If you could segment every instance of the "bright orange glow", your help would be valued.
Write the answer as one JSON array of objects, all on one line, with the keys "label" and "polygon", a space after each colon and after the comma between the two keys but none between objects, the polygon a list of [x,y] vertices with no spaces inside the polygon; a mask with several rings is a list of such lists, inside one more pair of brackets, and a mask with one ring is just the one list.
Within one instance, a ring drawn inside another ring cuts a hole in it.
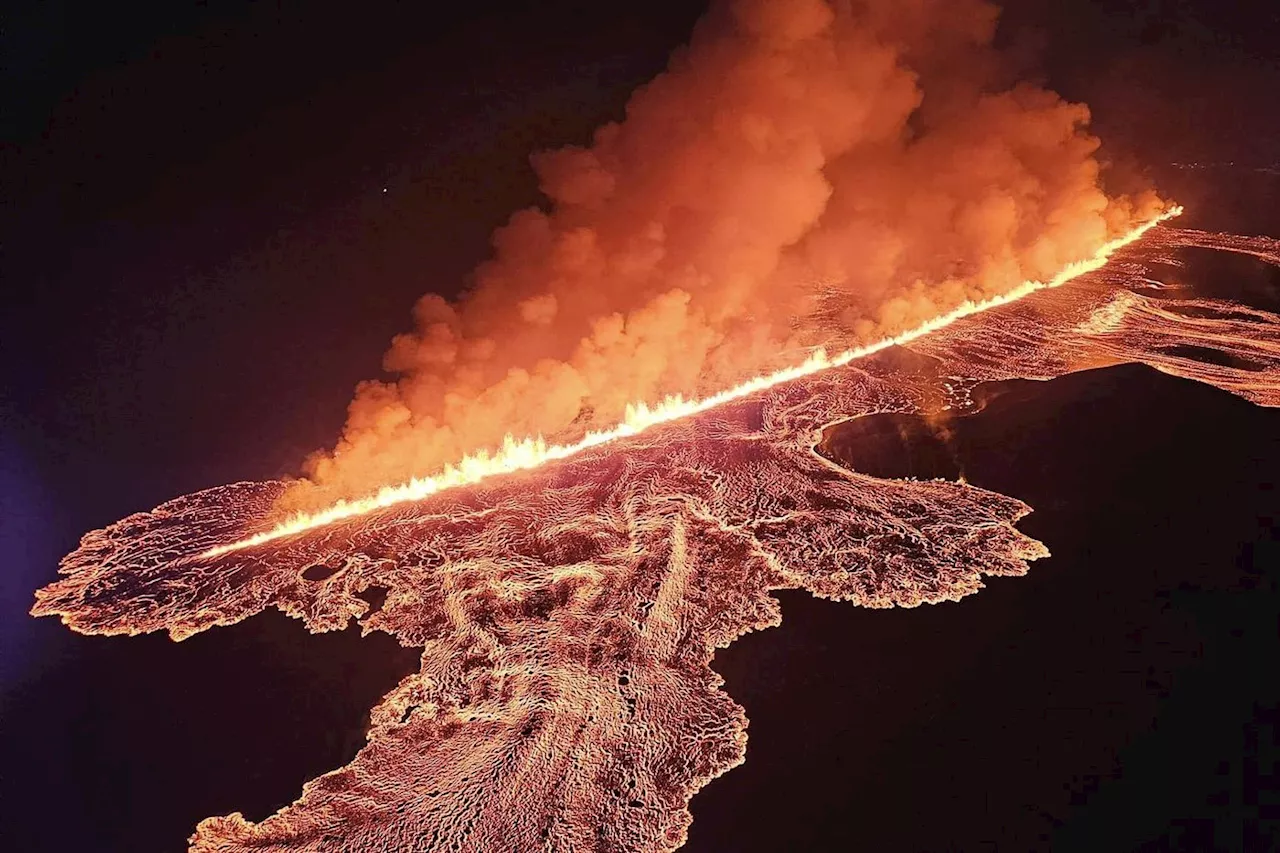
[{"label": "bright orange glow", "polygon": [[711,396],[688,400],[679,395],[670,396],[652,407],[642,401],[628,405],[624,419],[611,429],[589,432],[573,444],[547,444],[541,436],[517,439],[509,434],[497,452],[481,451],[467,456],[437,474],[387,486],[364,498],[343,500],[316,512],[294,514],[270,529],[232,543],[211,548],[198,556],[208,558],[261,544],[402,503],[423,499],[446,489],[473,484],[494,476],[531,469],[619,439],[634,436],[652,427],[694,415],[769,388],[851,362],[897,345],[904,345],[966,317],[1018,300],[1032,293],[1057,286],[1102,267],[1116,251],[1136,241],[1156,225],[1182,214],[1183,207],[1175,205],[1154,219],[1103,245],[1092,257],[1070,264],[1048,281],[1027,281],[1007,293],[977,302],[967,302],[906,332],[830,356],[821,348],[800,364],[756,377]]}]

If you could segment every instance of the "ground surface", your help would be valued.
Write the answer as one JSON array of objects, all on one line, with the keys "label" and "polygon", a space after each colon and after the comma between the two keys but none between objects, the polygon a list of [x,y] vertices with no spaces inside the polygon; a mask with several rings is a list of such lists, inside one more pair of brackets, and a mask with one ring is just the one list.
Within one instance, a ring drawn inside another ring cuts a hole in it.
[{"label": "ground surface", "polygon": [[[871,611],[782,591],[784,626],[750,635],[717,654],[713,666],[752,721],[747,761],[694,796],[690,849],[843,849],[856,841],[887,849],[1047,848],[1251,846],[1275,828],[1265,809],[1274,787],[1276,695],[1262,668],[1275,654],[1278,414],[1216,388],[1133,364],[1037,382],[1011,380],[964,388],[961,416],[921,422],[906,414],[874,414],[831,428],[823,448],[835,460],[879,477],[955,477],[1024,502],[1036,510],[1017,526],[1054,553],[1023,578],[997,578],[963,601],[912,610]],[[6,750],[3,803],[32,804],[10,822],[23,849],[178,850],[195,820],[235,810],[258,822],[296,797],[302,782],[350,760],[362,743],[370,705],[416,665],[416,655],[377,635],[361,639],[353,632],[313,636],[273,611],[175,645],[160,637],[97,639],[61,635],[44,663],[5,697]],[[1157,259],[1161,272],[1195,279],[1193,290],[1273,309],[1275,267],[1247,256],[1180,248],[1172,267]],[[1207,357],[1191,336],[1157,352],[1161,365],[1248,393],[1249,361],[1231,346]],[[1117,316],[1146,322],[1167,296],[1136,291]],[[914,370],[905,356],[885,369]]]}]

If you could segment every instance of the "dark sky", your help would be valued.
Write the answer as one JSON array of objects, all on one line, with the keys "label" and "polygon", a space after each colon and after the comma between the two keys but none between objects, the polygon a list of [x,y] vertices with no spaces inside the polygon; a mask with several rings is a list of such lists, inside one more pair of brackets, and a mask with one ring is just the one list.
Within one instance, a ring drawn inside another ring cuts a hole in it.
[{"label": "dark sky", "polygon": [[[586,141],[595,125],[620,116],[628,92],[661,70],[671,49],[684,41],[705,4],[694,2],[490,2],[391,4],[126,2],[10,3],[2,27],[0,302],[0,549],[0,686],[7,692],[79,649],[58,624],[25,617],[33,589],[46,582],[81,533],[188,491],[229,481],[295,472],[303,455],[334,440],[356,381],[374,376],[390,336],[408,327],[411,303],[428,289],[454,295],[486,252],[488,235],[511,211],[538,201],[527,155],[536,149]],[[1280,12],[1272,2],[1068,2],[1032,0],[1011,5],[1000,38],[1037,62],[1052,87],[1089,102],[1116,163],[1168,175],[1168,163],[1195,160],[1280,161]]]}]

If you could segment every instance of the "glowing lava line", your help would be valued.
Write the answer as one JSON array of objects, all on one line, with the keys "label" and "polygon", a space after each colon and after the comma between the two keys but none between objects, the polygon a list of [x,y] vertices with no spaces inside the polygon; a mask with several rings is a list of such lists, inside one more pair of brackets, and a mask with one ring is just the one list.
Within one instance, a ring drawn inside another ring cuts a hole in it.
[{"label": "glowing lava line", "polygon": [[627,405],[624,419],[610,430],[592,431],[571,445],[548,445],[542,437],[519,439],[508,435],[497,453],[484,450],[471,454],[437,474],[385,487],[365,498],[340,501],[321,511],[293,515],[274,527],[241,540],[207,550],[197,557],[208,558],[247,548],[399,504],[419,500],[446,489],[472,484],[493,476],[530,469],[551,461],[564,459],[591,448],[640,433],[656,425],[697,414],[779,384],[844,365],[893,346],[906,344],[969,316],[1016,301],[1036,291],[1056,287],[1105,265],[1114,252],[1138,240],[1154,226],[1182,214],[1182,206],[1174,206],[1154,219],[1103,245],[1092,258],[1072,263],[1047,282],[1027,281],[1005,294],[977,302],[966,301],[952,311],[932,319],[909,331],[830,357],[820,348],[801,364],[759,376],[703,399],[686,400],[680,395],[669,396],[652,408],[643,402]]}]

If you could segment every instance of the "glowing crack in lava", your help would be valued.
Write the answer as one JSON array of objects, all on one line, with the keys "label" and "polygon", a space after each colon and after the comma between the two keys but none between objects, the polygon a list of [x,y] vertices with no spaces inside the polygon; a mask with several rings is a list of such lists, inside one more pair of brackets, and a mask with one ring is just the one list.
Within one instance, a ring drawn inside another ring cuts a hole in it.
[{"label": "glowing crack in lava", "polygon": [[[34,614],[57,615],[79,632],[109,634],[167,630],[176,639],[277,606],[317,631],[342,629],[354,619],[422,651],[421,664],[372,710],[368,743],[349,765],[309,782],[296,802],[258,824],[237,813],[202,821],[191,840],[192,851],[465,850],[674,850],[686,838],[691,795],[744,758],[746,719],[710,666],[714,651],[748,631],[780,624],[773,590],[795,588],[873,608],[956,600],[981,589],[984,576],[1020,575],[1047,550],[1013,526],[1030,508],[1018,500],[958,482],[876,479],[840,467],[816,452],[824,427],[862,414],[931,411],[974,380],[1053,376],[1131,361],[1217,386],[1264,405],[1280,405],[1280,316],[1151,284],[1177,275],[1177,253],[1184,244],[1241,252],[1278,264],[1277,241],[1159,228],[1096,271],[946,326],[906,345],[936,369],[896,369],[893,359],[870,359],[811,374],[513,477],[495,477],[209,558],[200,554],[243,537],[269,515],[285,483],[240,483],[192,494],[86,535],[61,568],[65,577],[39,592]],[[359,594],[373,585],[388,589],[385,605],[374,613]],[[302,576],[317,563],[337,570],[318,583]]]},{"label": "glowing crack in lava", "polygon": [[483,452],[470,455],[436,475],[385,487],[366,498],[339,502],[318,512],[297,514],[266,530],[234,542],[215,546],[199,556],[206,558],[297,534],[339,520],[364,515],[403,502],[423,499],[444,489],[476,483],[488,477],[528,469],[641,433],[652,427],[688,417],[817,372],[845,365],[891,347],[907,344],[973,314],[1010,303],[1042,289],[1059,286],[1087,272],[1101,268],[1114,252],[1136,241],[1156,225],[1182,214],[1182,207],[1176,206],[1103,246],[1090,258],[1071,264],[1047,281],[1028,281],[1006,293],[977,302],[966,301],[953,310],[898,335],[830,356],[820,348],[801,364],[753,378],[724,391],[701,399],[686,400],[676,394],[668,397],[652,408],[641,401],[627,406],[625,419],[612,429],[588,432],[580,441],[565,445],[548,445],[542,437],[517,439],[508,434],[501,449],[495,453]]}]

